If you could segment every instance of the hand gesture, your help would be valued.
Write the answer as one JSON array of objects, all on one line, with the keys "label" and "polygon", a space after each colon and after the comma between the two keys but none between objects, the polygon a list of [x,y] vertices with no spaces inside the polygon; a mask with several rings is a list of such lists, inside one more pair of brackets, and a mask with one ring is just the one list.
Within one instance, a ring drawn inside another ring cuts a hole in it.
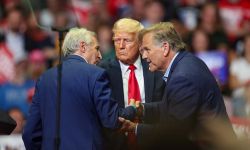
[{"label": "hand gesture", "polygon": [[130,106],[134,106],[132,107],[136,108],[136,115],[139,119],[140,118],[143,116],[143,105],[140,101],[136,101],[133,99],[131,99],[129,105]]},{"label": "hand gesture", "polygon": [[137,123],[134,123],[121,117],[119,117],[119,121],[122,123],[122,127],[120,129],[121,131],[126,132],[131,132],[135,133],[135,129],[137,125]]}]

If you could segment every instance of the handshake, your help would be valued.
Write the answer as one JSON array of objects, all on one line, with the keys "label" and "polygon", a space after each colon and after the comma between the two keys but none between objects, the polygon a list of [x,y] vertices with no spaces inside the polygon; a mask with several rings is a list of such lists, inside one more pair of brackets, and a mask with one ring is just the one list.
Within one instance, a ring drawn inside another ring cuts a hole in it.
[{"label": "handshake", "polygon": [[125,116],[121,115],[120,114],[119,121],[121,124],[121,128],[119,129],[123,132],[131,132],[135,133],[136,127],[138,123],[140,123],[143,116],[143,108],[144,110],[143,104],[138,101],[131,101],[129,105],[129,106],[124,109],[126,115]]}]

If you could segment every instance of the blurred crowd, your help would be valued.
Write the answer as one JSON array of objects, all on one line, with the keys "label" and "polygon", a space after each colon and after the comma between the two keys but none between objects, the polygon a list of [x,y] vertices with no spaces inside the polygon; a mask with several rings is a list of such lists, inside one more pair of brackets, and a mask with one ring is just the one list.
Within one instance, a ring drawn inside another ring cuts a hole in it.
[{"label": "blurred crowd", "polygon": [[47,69],[54,66],[58,63],[58,33],[51,30],[52,27],[62,29],[77,26],[85,27],[97,33],[100,45],[100,50],[104,59],[109,59],[115,57],[114,48],[112,38],[112,27],[114,22],[118,19],[125,17],[133,18],[139,21],[146,27],[162,21],[171,21],[180,35],[187,45],[187,49],[202,59],[208,66],[217,79],[224,97],[228,113],[230,117],[238,117],[246,119],[250,117],[250,0],[45,0],[0,0],[0,108],[8,112],[16,120],[18,125],[13,133],[21,133],[27,115],[34,90],[35,83],[38,77]]}]

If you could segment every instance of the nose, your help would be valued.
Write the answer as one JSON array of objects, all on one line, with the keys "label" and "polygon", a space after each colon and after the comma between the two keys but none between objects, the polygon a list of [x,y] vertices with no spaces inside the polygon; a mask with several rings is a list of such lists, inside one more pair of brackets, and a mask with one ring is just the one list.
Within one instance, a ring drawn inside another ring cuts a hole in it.
[{"label": "nose", "polygon": [[101,61],[102,58],[102,56],[99,50],[98,53],[98,57]]},{"label": "nose", "polygon": [[121,40],[119,44],[119,48],[125,48],[125,41],[123,40]]},{"label": "nose", "polygon": [[145,51],[141,51],[141,54],[143,59],[147,59],[147,55]]}]

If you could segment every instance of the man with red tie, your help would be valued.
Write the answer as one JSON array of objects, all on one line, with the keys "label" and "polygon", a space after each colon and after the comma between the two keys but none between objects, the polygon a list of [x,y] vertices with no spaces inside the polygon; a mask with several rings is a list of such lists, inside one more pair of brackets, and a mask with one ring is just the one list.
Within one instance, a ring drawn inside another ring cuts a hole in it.
[{"label": "man with red tie", "polygon": [[[103,62],[100,63],[100,66],[106,69],[109,77],[112,91],[112,97],[117,100],[120,107],[125,107],[132,104],[147,103],[161,100],[165,85],[162,79],[162,74],[158,72],[153,73],[148,70],[148,63],[141,58],[139,50],[138,32],[144,28],[141,23],[135,20],[127,18],[123,18],[115,22],[113,29],[113,39],[115,47],[116,59],[114,59]],[[112,150],[116,150],[139,149],[137,146],[135,136],[130,134],[112,133],[108,132],[106,140],[107,149]],[[155,120],[145,120],[148,122],[152,122]],[[136,122],[140,121],[138,117],[135,121]]]}]

